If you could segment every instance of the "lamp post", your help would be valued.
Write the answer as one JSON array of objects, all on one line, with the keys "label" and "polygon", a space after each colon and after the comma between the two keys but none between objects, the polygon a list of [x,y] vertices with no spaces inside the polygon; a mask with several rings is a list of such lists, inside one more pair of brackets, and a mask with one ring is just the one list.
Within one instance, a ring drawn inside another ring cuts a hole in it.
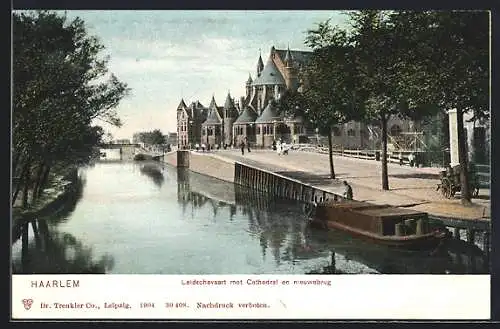
[{"label": "lamp post", "polygon": [[[297,127],[297,123],[295,119],[293,122],[293,130],[291,131],[292,139],[292,140],[295,144],[296,139],[296,135],[300,134],[301,132],[302,131],[298,131]],[[297,105],[296,104],[295,111],[296,116],[299,110],[299,106]],[[299,137],[298,139],[300,139]]]},{"label": "lamp post", "polygon": [[276,120],[274,120],[272,121],[273,125],[273,138],[275,142],[276,140]]},{"label": "lamp post", "polygon": [[189,140],[188,141],[190,150],[192,147],[193,131],[192,132],[193,128],[193,120],[189,120],[189,129],[188,136]]}]

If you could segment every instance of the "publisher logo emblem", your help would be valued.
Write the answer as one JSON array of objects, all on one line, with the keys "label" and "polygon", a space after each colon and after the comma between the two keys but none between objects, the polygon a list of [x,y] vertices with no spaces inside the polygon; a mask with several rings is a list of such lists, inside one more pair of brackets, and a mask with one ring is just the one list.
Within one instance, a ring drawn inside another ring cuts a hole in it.
[{"label": "publisher logo emblem", "polygon": [[22,302],[24,306],[25,310],[30,310],[33,303],[33,299],[23,299]]}]

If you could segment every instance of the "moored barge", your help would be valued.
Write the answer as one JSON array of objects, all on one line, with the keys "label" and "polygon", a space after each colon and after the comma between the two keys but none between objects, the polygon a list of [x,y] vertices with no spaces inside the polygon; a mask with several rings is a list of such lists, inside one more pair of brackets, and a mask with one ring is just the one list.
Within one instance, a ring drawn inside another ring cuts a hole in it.
[{"label": "moored barge", "polygon": [[357,201],[344,201],[342,202],[326,202],[318,204],[315,211],[315,214],[311,220],[311,225],[325,229],[335,229],[344,231],[352,235],[386,245],[394,247],[413,249],[434,248],[448,236],[448,231],[441,226],[435,225],[430,222],[427,213],[388,205],[378,205]]}]

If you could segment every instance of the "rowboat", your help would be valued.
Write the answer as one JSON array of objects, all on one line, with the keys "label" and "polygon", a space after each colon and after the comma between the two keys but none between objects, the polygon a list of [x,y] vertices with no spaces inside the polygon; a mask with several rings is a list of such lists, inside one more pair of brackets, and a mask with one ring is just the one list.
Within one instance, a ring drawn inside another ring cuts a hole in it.
[{"label": "rowboat", "polygon": [[389,246],[412,249],[424,249],[436,247],[448,236],[448,231],[443,227],[430,222],[427,213],[388,205],[378,205],[357,201],[344,201],[342,202],[324,202],[317,205],[310,223],[313,227],[341,230],[358,237]]}]

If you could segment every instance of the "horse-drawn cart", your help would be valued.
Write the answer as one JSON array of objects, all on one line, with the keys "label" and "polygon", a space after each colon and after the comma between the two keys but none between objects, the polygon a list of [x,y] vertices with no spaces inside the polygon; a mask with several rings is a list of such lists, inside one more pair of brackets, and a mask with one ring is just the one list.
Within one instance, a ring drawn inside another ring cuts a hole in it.
[{"label": "horse-drawn cart", "polygon": [[[441,181],[438,185],[437,190],[441,190],[442,195],[447,198],[453,198],[456,193],[461,191],[460,172],[460,165],[457,165],[453,167],[448,167],[447,170],[441,171],[440,176]],[[468,169],[469,183],[469,187],[471,191],[473,197],[477,197],[479,193],[479,184],[478,179],[474,165],[470,164]]]}]

